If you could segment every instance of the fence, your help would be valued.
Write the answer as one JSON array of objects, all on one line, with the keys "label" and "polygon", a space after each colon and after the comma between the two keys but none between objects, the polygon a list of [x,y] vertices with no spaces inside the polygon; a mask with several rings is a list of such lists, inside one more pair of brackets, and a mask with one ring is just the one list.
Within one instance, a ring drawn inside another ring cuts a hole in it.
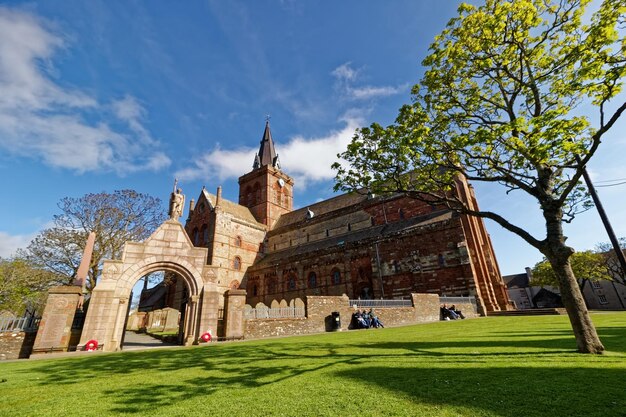
[{"label": "fence", "polygon": [[283,308],[265,308],[247,309],[244,316],[246,320],[253,319],[283,318],[305,318],[305,307],[285,307]]},{"label": "fence", "polygon": [[38,329],[39,323],[41,319],[40,317],[28,316],[30,317],[12,318],[4,318],[0,319],[0,332],[21,331],[34,331]]},{"label": "fence", "polygon": [[475,308],[476,306],[476,301],[475,297],[456,297],[440,296],[439,299],[441,304],[464,304],[471,303]]},{"label": "fence", "polygon": [[412,307],[413,303],[411,299],[403,300],[387,300],[379,299],[381,300],[372,299],[366,300],[356,299],[354,300],[349,300],[349,305],[352,307],[356,306],[358,308],[382,308],[405,307]]}]

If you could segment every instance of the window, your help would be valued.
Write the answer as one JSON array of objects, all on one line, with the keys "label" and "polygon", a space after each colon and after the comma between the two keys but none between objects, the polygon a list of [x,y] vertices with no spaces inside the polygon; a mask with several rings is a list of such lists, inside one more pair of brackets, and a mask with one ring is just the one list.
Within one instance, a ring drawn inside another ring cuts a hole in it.
[{"label": "window", "polygon": [[205,244],[205,246],[208,242],[208,229],[207,225],[203,225],[201,229],[202,235],[202,244]]},{"label": "window", "polygon": [[236,236],[234,240],[234,245],[238,247],[241,247],[242,245],[242,240],[240,236]]},{"label": "window", "polygon": [[233,261],[233,269],[238,270],[242,269],[241,268],[241,258],[237,256],[236,256]]},{"label": "window", "polygon": [[439,266],[445,266],[445,259],[443,255],[441,254],[438,255],[438,260]]},{"label": "window", "polygon": [[291,275],[290,275],[287,282],[287,289],[290,290],[295,290],[296,288],[296,280],[295,276]]},{"label": "window", "polygon": [[332,283],[333,285],[337,285],[341,283],[341,274],[339,270],[338,269],[334,269],[332,272]]},{"label": "window", "polygon": [[400,271],[400,266],[398,261],[396,260],[393,261],[394,269],[395,273],[399,273]]},{"label": "window", "polygon": [[197,246],[200,242],[199,241],[199,232],[197,228],[194,228],[193,233],[193,244]]},{"label": "window", "polygon": [[592,283],[593,287],[597,289],[601,289],[602,287],[601,283],[600,282],[596,280],[597,281],[592,281]]},{"label": "window", "polygon": [[605,295],[599,295],[598,297],[600,304],[608,304],[608,301]]},{"label": "window", "polygon": [[257,296],[258,294],[258,288],[257,284],[254,284],[252,289],[253,295],[253,296]]},{"label": "window", "polygon": [[349,222],[347,225],[347,230],[350,231],[351,231],[351,225]]},{"label": "window", "polygon": [[317,277],[315,272],[311,272],[308,277],[308,284],[309,288],[313,288],[317,287]]},{"label": "window", "polygon": [[399,217],[400,219],[404,219],[405,218],[405,214],[403,209],[401,207],[399,210]]},{"label": "window", "polygon": [[270,279],[268,283],[268,294],[272,294],[276,293],[276,283],[275,279]]}]

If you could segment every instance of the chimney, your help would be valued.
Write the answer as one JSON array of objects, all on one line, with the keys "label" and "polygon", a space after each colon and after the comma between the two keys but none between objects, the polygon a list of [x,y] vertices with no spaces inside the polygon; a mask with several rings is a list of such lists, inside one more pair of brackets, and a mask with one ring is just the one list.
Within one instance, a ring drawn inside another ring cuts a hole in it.
[{"label": "chimney", "polygon": [[217,187],[216,200],[216,207],[220,206],[222,190],[222,187],[220,186]]}]

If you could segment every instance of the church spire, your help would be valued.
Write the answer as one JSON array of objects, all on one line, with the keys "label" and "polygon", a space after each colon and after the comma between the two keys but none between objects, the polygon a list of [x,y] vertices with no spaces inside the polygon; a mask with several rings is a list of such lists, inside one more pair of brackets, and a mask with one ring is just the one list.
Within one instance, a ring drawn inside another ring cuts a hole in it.
[{"label": "church spire", "polygon": [[269,117],[267,117],[263,137],[260,143],[260,148],[258,153],[255,157],[253,168],[256,169],[268,165],[270,165],[278,169],[280,169],[278,158],[278,156],[275,151],[274,143],[273,141],[269,124]]}]

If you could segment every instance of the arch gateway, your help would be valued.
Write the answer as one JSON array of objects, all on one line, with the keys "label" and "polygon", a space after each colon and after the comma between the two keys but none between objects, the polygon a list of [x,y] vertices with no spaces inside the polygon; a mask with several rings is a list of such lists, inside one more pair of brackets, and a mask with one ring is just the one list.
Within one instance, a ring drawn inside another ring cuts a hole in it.
[{"label": "arch gateway", "polygon": [[[149,273],[159,271],[173,272],[183,279],[189,291],[189,300],[185,308],[183,328],[185,346],[194,343],[203,332],[210,331],[215,335],[217,330],[219,310],[226,304],[225,297],[245,298],[245,290],[229,290],[228,282],[222,282],[219,276],[219,267],[207,265],[207,248],[194,247],[181,223],[175,219],[169,219],[162,224],[147,240],[141,243],[127,242],[124,247],[121,260],[104,260],[102,277],[92,292],[79,346],[83,346],[90,340],[97,340],[103,347],[104,352],[120,350],[122,341],[132,288],[139,279]],[[235,338],[243,325],[232,320],[226,331]]]}]

